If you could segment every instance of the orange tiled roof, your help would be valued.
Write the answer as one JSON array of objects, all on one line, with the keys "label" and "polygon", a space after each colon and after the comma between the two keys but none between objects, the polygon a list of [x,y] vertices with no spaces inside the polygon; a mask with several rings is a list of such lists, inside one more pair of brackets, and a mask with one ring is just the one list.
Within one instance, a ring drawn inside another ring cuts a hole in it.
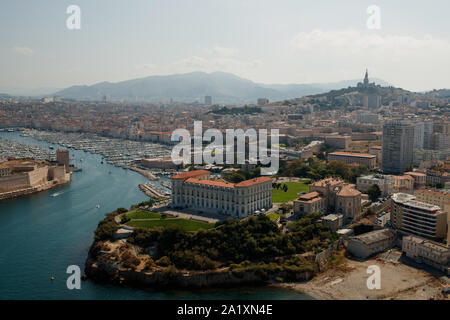
[{"label": "orange tiled roof", "polygon": [[450,193],[445,193],[434,190],[424,189],[418,189],[420,190],[416,190],[415,193],[421,193],[434,195],[439,196],[445,197],[450,199]]},{"label": "orange tiled roof", "polygon": [[394,176],[394,180],[403,180],[401,179],[413,180],[413,177],[409,175],[401,175],[397,176]]},{"label": "orange tiled roof", "polygon": [[229,188],[234,188],[236,184],[227,182],[225,180],[221,179],[216,180],[200,179],[194,178],[190,178],[185,181],[187,183],[189,183],[200,184],[213,186]]},{"label": "orange tiled roof", "polygon": [[335,185],[342,183],[343,183],[343,181],[339,179],[336,179],[332,177],[329,177],[315,182],[311,184],[311,186],[318,187],[323,187],[327,185],[328,184],[332,186]]},{"label": "orange tiled roof", "polygon": [[371,154],[363,153],[344,152],[331,152],[333,153],[329,153],[329,155],[345,156],[358,157],[371,158],[375,158],[376,156]]},{"label": "orange tiled roof", "polygon": [[273,180],[269,177],[257,177],[259,178],[250,179],[236,184],[235,186],[238,187],[246,187],[258,184],[269,181],[271,181]]},{"label": "orange tiled roof", "polygon": [[171,176],[171,179],[186,179],[194,177],[205,174],[210,174],[210,171],[204,170],[195,170],[193,171],[185,172]]},{"label": "orange tiled roof", "polygon": [[313,191],[314,192],[310,192],[300,196],[298,199],[299,200],[310,200],[319,196],[321,195],[317,192]]},{"label": "orange tiled roof", "polygon": [[406,172],[403,174],[412,176],[425,177],[426,175],[427,174],[417,172]]},{"label": "orange tiled roof", "polygon": [[341,189],[337,194],[338,196],[349,197],[353,196],[357,196],[361,194],[361,192],[355,189],[348,185],[346,185],[341,188]]}]

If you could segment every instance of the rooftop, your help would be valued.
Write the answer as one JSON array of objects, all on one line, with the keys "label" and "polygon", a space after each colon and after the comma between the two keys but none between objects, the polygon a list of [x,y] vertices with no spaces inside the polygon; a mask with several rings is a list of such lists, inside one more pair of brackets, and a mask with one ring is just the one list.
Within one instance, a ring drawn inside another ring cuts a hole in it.
[{"label": "rooftop", "polygon": [[204,170],[192,170],[194,171],[185,172],[181,173],[171,176],[171,179],[177,179],[175,180],[182,179],[187,179],[193,177],[200,176],[198,175],[210,174],[210,171]]},{"label": "rooftop", "polygon": [[236,184],[228,182],[222,179],[212,180],[204,179],[190,178],[189,178],[184,182],[189,183],[200,184],[205,185],[221,187],[228,188],[234,188]]},{"label": "rooftop", "polygon": [[422,202],[415,200],[416,199],[414,195],[407,194],[403,193],[396,193],[392,195],[392,197],[393,201],[404,205],[420,209],[430,211],[440,211],[441,208],[438,206]]},{"label": "rooftop", "polygon": [[440,196],[447,198],[450,200],[450,193],[443,192],[435,190],[427,189],[419,189],[414,191],[416,192],[414,193],[420,193],[427,194],[431,195]]},{"label": "rooftop", "polygon": [[361,192],[353,188],[352,186],[348,185],[343,185],[337,194],[339,196],[347,197],[351,197],[361,195]]},{"label": "rooftop", "polygon": [[426,177],[426,174],[417,172],[406,172],[403,174],[407,175],[419,177]]},{"label": "rooftop", "polygon": [[235,186],[238,187],[246,187],[262,183],[270,181],[272,181],[273,180],[269,177],[257,177],[259,178],[250,179],[236,184]]},{"label": "rooftop", "polygon": [[379,229],[381,230],[377,230],[366,233],[356,236],[352,237],[352,239],[355,239],[360,241],[367,245],[369,245],[389,238],[394,237],[394,233],[391,230],[387,229]]},{"label": "rooftop", "polygon": [[376,158],[376,156],[371,154],[363,153],[344,152],[331,152],[333,153],[329,153],[329,155],[340,156],[358,157],[369,158]]},{"label": "rooftop", "polygon": [[421,244],[426,247],[430,248],[437,251],[445,252],[449,250],[450,250],[448,246],[444,244],[436,242],[426,239],[416,236],[409,235],[403,237],[403,240],[408,240],[416,243],[417,244]]},{"label": "rooftop", "polygon": [[328,185],[332,186],[337,185],[344,183],[343,180],[334,178],[333,177],[329,177],[315,182],[310,184],[310,186],[317,187],[324,187]]}]

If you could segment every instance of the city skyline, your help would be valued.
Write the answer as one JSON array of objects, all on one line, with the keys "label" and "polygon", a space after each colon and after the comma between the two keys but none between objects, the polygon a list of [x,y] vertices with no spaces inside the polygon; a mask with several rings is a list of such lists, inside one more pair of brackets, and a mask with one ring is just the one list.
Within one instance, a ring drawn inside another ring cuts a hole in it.
[{"label": "city skyline", "polygon": [[34,4],[18,0],[13,4],[0,4],[0,24],[3,30],[0,48],[0,66],[4,72],[0,76],[0,89],[66,88],[75,85],[89,85],[105,81],[115,82],[155,75],[164,75],[198,71],[211,72],[218,71],[229,72],[258,83],[322,83],[361,78],[361,70],[369,69],[372,77],[383,79],[397,87],[418,92],[450,87],[449,72],[450,37],[446,14],[449,4],[441,0],[431,7],[417,1],[392,4],[386,1],[379,1],[381,27],[374,30],[367,28],[368,8],[372,3],[365,1],[353,1],[344,7],[338,4],[311,3],[306,1],[283,1],[282,5],[267,1],[235,1],[223,2],[199,1],[194,4],[154,1],[136,1],[133,6],[127,6],[117,1],[91,3],[81,0],[76,3],[81,9],[81,30],[67,30],[67,7],[74,3],[44,1]]}]

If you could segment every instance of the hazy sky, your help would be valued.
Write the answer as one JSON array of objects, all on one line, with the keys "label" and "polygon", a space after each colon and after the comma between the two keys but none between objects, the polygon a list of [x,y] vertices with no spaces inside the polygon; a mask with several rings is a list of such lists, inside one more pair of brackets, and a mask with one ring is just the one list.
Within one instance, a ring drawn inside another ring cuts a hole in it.
[{"label": "hazy sky", "polygon": [[[375,0],[304,1],[300,0],[73,0],[36,1],[24,0],[2,1],[0,6],[0,88],[32,88],[51,87],[62,88],[77,84],[91,84],[103,81],[113,82],[151,75],[204,71],[226,71],[261,83],[296,83],[327,82],[362,78],[367,66],[370,76],[381,78],[399,87],[419,91],[442,87],[450,88],[450,0],[421,1]],[[81,30],[70,30],[66,28],[67,8],[71,3],[81,7]],[[376,4],[381,10],[381,29],[367,29],[367,7]]]}]

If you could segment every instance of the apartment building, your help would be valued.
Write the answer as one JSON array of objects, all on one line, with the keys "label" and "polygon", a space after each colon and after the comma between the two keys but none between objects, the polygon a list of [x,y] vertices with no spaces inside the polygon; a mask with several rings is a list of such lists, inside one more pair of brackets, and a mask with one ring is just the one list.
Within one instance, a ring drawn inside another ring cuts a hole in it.
[{"label": "apartment building", "polygon": [[414,127],[406,121],[396,120],[386,122],[383,127],[382,167],[383,173],[394,174],[402,174],[413,162]]},{"label": "apartment building", "polygon": [[440,270],[444,271],[450,276],[450,250],[449,246],[443,244],[419,237],[409,235],[411,236],[404,236],[402,240],[402,250],[406,255],[406,256],[416,260],[416,261],[424,263]]},{"label": "apartment building", "polygon": [[414,195],[403,193],[396,193],[392,195],[392,203],[391,222],[393,227],[405,234],[411,234],[434,240],[445,238],[447,225],[446,213],[438,206],[418,201]]},{"label": "apartment building", "polygon": [[390,175],[373,174],[373,175],[362,176],[357,178],[357,189],[363,193],[367,193],[369,188],[374,185],[378,185],[383,196],[389,195],[393,193],[394,189],[394,177]]},{"label": "apartment building", "polygon": [[414,179],[412,176],[408,175],[397,175],[395,176],[394,177],[394,193],[407,193],[412,194],[414,189]]},{"label": "apartment building", "polygon": [[450,192],[446,192],[433,189],[419,189],[414,191],[414,195],[416,198],[416,200],[430,204],[438,206],[450,216]]},{"label": "apartment building", "polygon": [[404,175],[408,175],[412,177],[414,180],[414,186],[413,184],[414,189],[418,189],[423,188],[426,184],[426,174],[420,172],[416,172],[412,171],[410,172],[405,172]]},{"label": "apartment building", "polygon": [[200,211],[229,215],[238,218],[243,218],[256,213],[261,210],[265,210],[272,207],[272,179],[268,177],[260,177],[236,183],[231,183],[221,179],[211,179],[210,172],[206,170],[197,170],[178,174],[171,177],[172,185],[172,207],[189,208]]}]

